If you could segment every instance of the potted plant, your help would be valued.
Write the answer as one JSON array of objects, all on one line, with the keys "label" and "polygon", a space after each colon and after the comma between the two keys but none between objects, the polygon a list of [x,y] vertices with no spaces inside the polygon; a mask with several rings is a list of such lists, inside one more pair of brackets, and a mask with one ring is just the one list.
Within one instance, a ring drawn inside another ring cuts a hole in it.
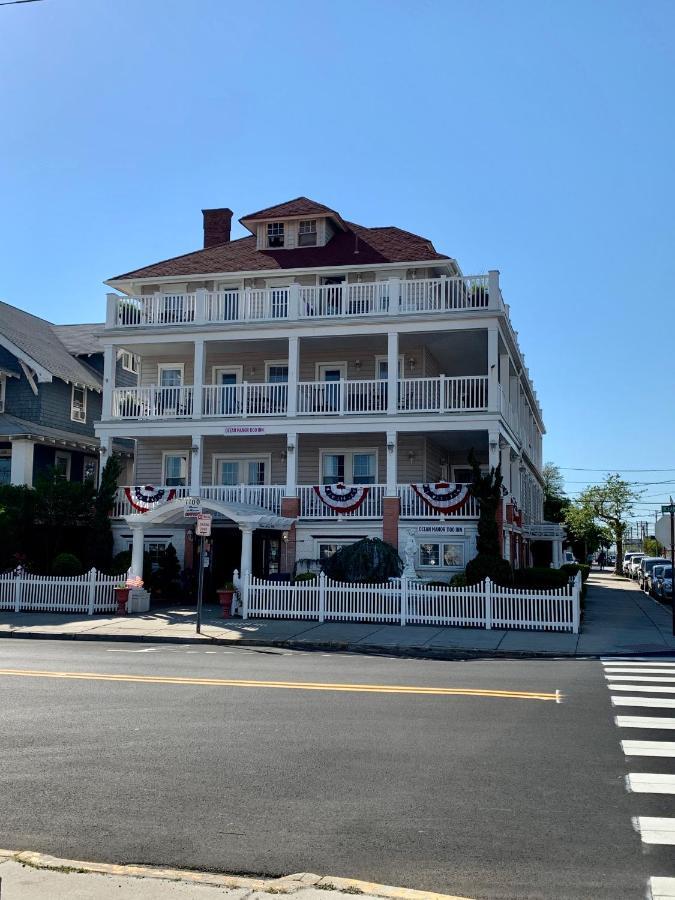
[{"label": "potted plant", "polygon": [[231,582],[226,582],[222,587],[217,590],[218,599],[223,611],[222,618],[230,618],[232,614],[232,607],[233,599],[236,589],[235,585]]},{"label": "potted plant", "polygon": [[116,601],[118,606],[115,615],[127,615],[127,604],[129,599],[130,589],[127,584],[123,582],[115,586],[114,591]]}]

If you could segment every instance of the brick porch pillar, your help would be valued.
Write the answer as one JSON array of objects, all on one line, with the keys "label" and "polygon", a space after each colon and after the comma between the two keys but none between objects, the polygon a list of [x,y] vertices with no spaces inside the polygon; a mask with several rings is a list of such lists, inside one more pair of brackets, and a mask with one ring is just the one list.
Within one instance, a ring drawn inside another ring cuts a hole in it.
[{"label": "brick porch pillar", "polygon": [[[296,526],[295,523],[288,529],[288,541],[282,542],[281,553],[281,568],[284,573],[292,574],[296,561]],[[281,516],[286,517],[298,519],[300,511],[300,499],[297,497],[283,497],[281,500]]]},{"label": "brick porch pillar", "polygon": [[398,550],[398,545],[400,505],[400,501],[398,497],[383,497],[383,540]]}]

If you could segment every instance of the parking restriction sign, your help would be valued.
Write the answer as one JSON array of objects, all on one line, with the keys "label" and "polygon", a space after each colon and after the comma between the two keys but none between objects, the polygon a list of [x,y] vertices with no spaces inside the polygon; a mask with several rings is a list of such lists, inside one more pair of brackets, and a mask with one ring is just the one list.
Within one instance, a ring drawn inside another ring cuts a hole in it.
[{"label": "parking restriction sign", "polygon": [[196,535],[200,537],[211,537],[212,516],[211,514],[199,513],[196,518]]}]

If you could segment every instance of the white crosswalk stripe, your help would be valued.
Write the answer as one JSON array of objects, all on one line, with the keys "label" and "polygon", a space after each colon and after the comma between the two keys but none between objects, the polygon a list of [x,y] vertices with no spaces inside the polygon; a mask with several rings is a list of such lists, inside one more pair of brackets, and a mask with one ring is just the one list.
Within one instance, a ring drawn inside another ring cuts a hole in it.
[{"label": "white crosswalk stripe", "polygon": [[652,793],[675,794],[675,775],[671,774],[647,773],[629,773],[626,782],[627,787],[631,792],[644,793]]},{"label": "white crosswalk stripe", "polygon": [[651,877],[649,886],[650,890],[649,896],[650,900],[675,900],[675,878],[663,877]]},{"label": "white crosswalk stripe", "polygon": [[633,821],[634,826],[639,833],[643,843],[675,845],[675,818],[655,817],[635,817]]},{"label": "white crosswalk stripe", "polygon": [[636,716],[629,716],[619,715],[615,717],[615,724],[619,727],[628,727],[648,729],[675,729],[675,717],[670,718],[660,717]]},{"label": "white crosswalk stripe", "polygon": [[616,662],[637,662],[654,663],[658,662],[669,663],[675,663],[675,657],[671,656],[665,657],[657,657],[622,656],[624,657],[616,656],[618,657],[601,657],[601,662],[604,664]]},{"label": "white crosswalk stripe", "polygon": [[659,697],[619,696],[612,696],[611,701],[613,706],[630,706],[647,707],[670,708],[675,708],[675,699]]},{"label": "white crosswalk stripe", "polygon": [[638,675],[617,675],[611,674],[611,678],[615,681],[621,681],[652,682],[656,681],[660,682],[675,683],[675,675],[664,676],[662,675],[648,675],[644,676]]},{"label": "white crosswalk stripe", "polygon": [[625,673],[628,674],[636,674],[645,675],[649,674],[661,676],[675,675],[675,669],[669,668],[652,667],[648,668],[634,667],[614,667],[610,668],[605,668],[605,673],[607,677]]},{"label": "white crosswalk stripe", "polygon": [[675,667],[675,661],[671,660],[658,660],[660,659],[648,660],[619,659],[615,660],[611,660],[603,661],[602,664],[605,668],[616,666],[625,666],[630,665],[638,666],[669,667]]},{"label": "white crosswalk stripe", "polygon": [[662,685],[626,684],[619,684],[615,682],[611,682],[606,686],[613,691],[631,691],[651,693],[656,693],[675,694],[675,686]]},{"label": "white crosswalk stripe", "polygon": [[675,742],[646,740],[621,740],[621,746],[623,751],[626,756],[647,756],[652,757],[675,758]]}]

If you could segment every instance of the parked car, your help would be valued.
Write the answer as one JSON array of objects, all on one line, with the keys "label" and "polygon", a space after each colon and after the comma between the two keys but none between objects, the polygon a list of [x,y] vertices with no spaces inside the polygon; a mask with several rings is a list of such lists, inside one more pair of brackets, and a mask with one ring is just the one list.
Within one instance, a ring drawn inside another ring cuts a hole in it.
[{"label": "parked car", "polygon": [[642,590],[647,590],[647,585],[646,578],[651,572],[654,566],[660,564],[667,564],[668,560],[661,557],[650,557],[644,556],[640,562],[637,571],[637,580],[639,585]]},{"label": "parked car", "polygon": [[664,568],[662,576],[656,581],[655,590],[656,597],[660,599],[672,599],[672,566],[666,566]]},{"label": "parked car", "polygon": [[645,590],[651,595],[656,596],[656,585],[659,579],[662,578],[664,570],[671,567],[665,563],[659,563],[654,565],[651,571],[646,573],[645,580]]},{"label": "parked car", "polygon": [[641,560],[644,558],[645,554],[643,553],[635,553],[631,559],[628,565],[628,576],[633,579],[637,579],[637,572],[639,568]]},{"label": "parked car", "polygon": [[635,556],[639,556],[640,554],[636,552],[626,552],[623,557],[622,567],[624,575],[628,576],[630,574],[629,569],[630,564],[632,560]]}]

